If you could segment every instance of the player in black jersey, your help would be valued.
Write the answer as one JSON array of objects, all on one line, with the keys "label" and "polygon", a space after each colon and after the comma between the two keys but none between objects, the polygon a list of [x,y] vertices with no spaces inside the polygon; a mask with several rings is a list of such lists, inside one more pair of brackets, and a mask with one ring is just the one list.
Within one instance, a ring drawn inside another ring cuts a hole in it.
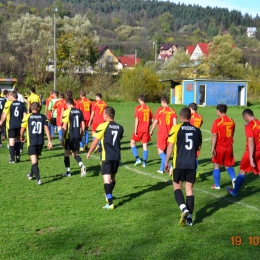
[{"label": "player in black jersey", "polygon": [[[183,108],[180,112],[180,121],[183,123],[175,125],[171,128],[168,139],[167,153],[166,154],[165,170],[169,172],[169,161],[173,152],[173,187],[174,191],[175,199],[178,205],[182,212],[181,215],[180,225],[183,226],[187,225],[192,226],[192,216],[194,205],[193,185],[196,179],[196,157],[197,151],[199,151],[201,146],[202,140],[201,132],[199,128],[197,128],[189,123],[191,116],[191,112],[189,108]],[[185,182],[186,198],[186,204],[184,198],[182,191],[182,183]]]},{"label": "player in black jersey", "polygon": [[[0,95],[0,119],[1,121],[1,117],[4,107],[4,106],[7,100],[5,99],[7,98],[5,98]],[[2,132],[3,128],[4,127],[0,126],[0,147],[2,147]],[[0,89],[0,93],[1,95],[1,91]],[[5,137],[5,134],[4,135]]]},{"label": "player in black jersey", "polygon": [[42,150],[44,143],[44,129],[47,136],[48,142],[47,149],[51,149],[52,145],[50,135],[48,124],[48,121],[45,115],[39,113],[41,107],[39,103],[33,102],[30,107],[31,113],[26,115],[23,119],[20,133],[21,137],[21,141],[24,142],[24,134],[26,129],[27,137],[27,141],[28,153],[30,157],[32,165],[31,172],[27,174],[28,179],[31,180],[34,174],[36,177],[36,184],[41,185],[42,183],[40,176],[38,164],[38,160]]},{"label": "player in black jersey", "polygon": [[94,139],[88,152],[86,156],[88,160],[89,159],[92,151],[94,150],[98,142],[101,140],[101,145],[102,149],[101,156],[101,172],[103,176],[105,195],[106,193],[106,199],[108,203],[102,208],[107,209],[114,209],[112,193],[116,183],[115,176],[118,170],[119,164],[121,157],[120,153],[121,149],[120,140],[122,139],[124,130],[122,126],[114,122],[115,110],[111,107],[106,107],[104,111],[103,117],[105,122],[100,124],[97,128],[94,134],[95,139]]},{"label": "player in black jersey", "polygon": [[82,134],[84,133],[85,129],[85,123],[84,118],[82,112],[78,109],[74,108],[74,100],[71,98],[66,98],[66,104],[67,108],[64,112],[62,118],[63,125],[62,128],[62,138],[61,143],[64,148],[64,162],[66,169],[66,173],[63,174],[64,177],[71,177],[70,168],[70,151],[72,151],[72,155],[75,159],[79,165],[81,169],[81,177],[86,177],[86,168],[83,163],[81,158],[78,154],[79,150],[79,144],[82,138]]},{"label": "player in black jersey", "polygon": [[14,158],[16,153],[16,162],[20,162],[20,132],[21,124],[23,117],[26,113],[26,109],[24,103],[21,102],[17,100],[18,96],[16,92],[14,91],[10,91],[8,95],[9,102],[8,100],[5,104],[0,123],[0,127],[2,124],[2,122],[7,121],[6,124],[7,130],[8,128],[9,145],[10,159],[9,163],[15,163]]}]

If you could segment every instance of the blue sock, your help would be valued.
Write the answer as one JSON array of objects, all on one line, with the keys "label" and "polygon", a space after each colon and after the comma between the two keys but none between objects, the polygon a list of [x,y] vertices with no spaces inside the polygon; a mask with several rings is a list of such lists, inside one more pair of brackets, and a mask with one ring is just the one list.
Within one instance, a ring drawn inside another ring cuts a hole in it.
[{"label": "blue sock", "polygon": [[84,144],[81,140],[80,144],[80,148],[84,148]]},{"label": "blue sock", "polygon": [[88,145],[89,135],[88,131],[85,131],[85,144]]},{"label": "blue sock", "polygon": [[146,162],[148,158],[148,150],[143,150],[143,161],[145,161]]},{"label": "blue sock", "polygon": [[50,125],[50,132],[52,138],[54,135],[54,129],[53,125]]},{"label": "blue sock", "polygon": [[233,167],[229,167],[228,169],[227,167],[227,171],[230,177],[231,181],[236,178],[235,173],[235,171]]},{"label": "blue sock", "polygon": [[138,157],[138,151],[136,147],[135,146],[131,148],[133,154],[135,158]]},{"label": "blue sock", "polygon": [[165,163],[166,155],[164,152],[160,154],[159,155],[161,159],[161,162],[160,171],[164,171]]},{"label": "blue sock", "polygon": [[245,179],[245,175],[239,174],[238,175],[236,179],[235,185],[235,189],[234,187],[233,191],[236,195],[237,194]]},{"label": "blue sock", "polygon": [[63,139],[62,138],[62,130],[59,130],[58,132],[59,136],[59,140]]},{"label": "blue sock", "polygon": [[213,176],[215,184],[216,187],[220,187],[220,170],[218,169],[214,169],[213,172]]}]

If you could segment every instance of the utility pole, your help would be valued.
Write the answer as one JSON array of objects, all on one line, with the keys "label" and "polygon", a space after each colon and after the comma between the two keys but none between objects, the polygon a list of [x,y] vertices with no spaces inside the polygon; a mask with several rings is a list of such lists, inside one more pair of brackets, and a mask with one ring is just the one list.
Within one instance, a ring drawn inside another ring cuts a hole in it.
[{"label": "utility pole", "polygon": [[53,12],[54,10],[54,89],[56,92],[56,59],[57,61],[56,56],[56,15],[55,15],[57,12],[57,8],[54,8]]},{"label": "utility pole", "polygon": [[155,53],[153,54],[155,55],[154,60],[154,68],[156,72],[156,68],[157,54],[157,42],[155,42],[157,41],[153,42],[153,46],[154,50]]}]

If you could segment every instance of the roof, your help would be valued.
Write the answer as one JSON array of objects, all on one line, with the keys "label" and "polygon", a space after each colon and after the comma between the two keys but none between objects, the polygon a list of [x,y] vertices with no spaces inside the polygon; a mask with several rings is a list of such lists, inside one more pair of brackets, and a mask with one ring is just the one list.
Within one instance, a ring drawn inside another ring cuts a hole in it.
[{"label": "roof", "polygon": [[[118,58],[121,63],[124,67],[134,67],[137,64],[140,64],[141,62],[140,58],[131,57],[127,56],[118,56]],[[136,64],[134,63],[136,62]]]},{"label": "roof", "polygon": [[109,46],[98,46],[98,53],[99,55],[104,51],[109,48],[107,47]]},{"label": "roof", "polygon": [[199,46],[203,54],[209,55],[208,54],[208,46],[209,44],[208,43],[204,43],[200,42],[201,43],[197,43],[197,46]]},{"label": "roof", "polygon": [[193,52],[196,46],[186,46],[186,52],[191,55]]},{"label": "roof", "polygon": [[177,47],[178,46],[172,43],[164,43],[166,44],[161,44],[160,46],[160,50],[168,50],[173,46]]}]

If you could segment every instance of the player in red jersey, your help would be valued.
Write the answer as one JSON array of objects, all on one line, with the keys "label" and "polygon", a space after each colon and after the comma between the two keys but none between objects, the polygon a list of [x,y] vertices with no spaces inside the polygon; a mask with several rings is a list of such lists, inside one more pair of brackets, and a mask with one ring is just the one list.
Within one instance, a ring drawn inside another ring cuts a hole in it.
[{"label": "player in red jersey", "polygon": [[212,162],[214,163],[214,167],[213,176],[215,184],[210,188],[215,189],[220,189],[220,166],[223,165],[225,166],[228,173],[234,186],[235,180],[235,172],[233,166],[235,162],[233,151],[233,139],[235,128],[235,124],[233,120],[226,115],[227,107],[225,104],[218,104],[216,108],[217,108],[217,114],[219,118],[214,121],[211,129],[212,135]]},{"label": "player in red jersey", "polygon": [[[45,106],[45,111],[44,113],[48,120],[50,122],[52,114],[52,111],[50,110],[48,110],[49,104],[51,99],[52,101],[53,97],[53,91],[54,90],[50,91],[50,96],[46,99]],[[49,125],[49,129],[51,136],[54,136],[54,129],[52,125],[50,123]]]},{"label": "player in red jersey", "polygon": [[[132,134],[132,138],[130,143],[131,149],[133,154],[136,159],[135,166],[140,165],[142,164],[142,167],[146,167],[147,157],[148,159],[148,154],[147,143],[151,140],[149,130],[149,128],[152,122],[152,118],[153,116],[150,107],[145,104],[145,96],[141,93],[138,97],[138,101],[140,105],[135,108],[135,124],[134,133]],[[142,142],[143,146],[143,163],[141,161],[139,157],[137,148],[135,147],[136,142]]]},{"label": "player in red jersey", "polygon": [[[190,102],[189,107],[191,111],[191,115],[190,124],[191,124],[196,127],[198,128],[202,128],[201,127],[203,123],[203,117],[197,113],[197,104],[195,103],[191,103]],[[200,174],[200,171],[198,171],[198,167],[199,161],[198,163],[198,158],[200,154],[200,151],[197,151],[197,156],[196,160],[197,166],[196,179],[198,179]]]},{"label": "player in red jersey", "polygon": [[56,125],[58,129],[59,140],[61,141],[62,137],[62,115],[65,108],[66,110],[66,100],[64,98],[64,93],[59,93],[59,100],[55,102],[54,106],[52,107],[52,111],[56,110],[57,114],[56,121]]},{"label": "player in red jersey", "polygon": [[260,138],[259,140],[260,132],[260,121],[254,117],[254,114],[252,110],[247,108],[242,113],[243,118],[247,123],[245,127],[246,143],[246,148],[240,163],[240,171],[238,175],[235,184],[234,189],[227,187],[227,192],[231,194],[233,197],[237,197],[238,192],[244,181],[247,173],[252,172],[258,175],[260,174]]},{"label": "player in red jersey", "polygon": [[84,117],[85,125],[86,125],[85,132],[83,136],[83,140],[80,143],[80,150],[83,151],[83,150],[88,148],[89,135],[88,134],[88,127],[90,118],[92,102],[87,98],[86,97],[86,92],[85,90],[81,90],[80,93],[80,98],[77,102],[76,104],[76,108],[82,111]]},{"label": "player in red jersey", "polygon": [[157,138],[157,146],[158,154],[161,159],[161,164],[160,168],[157,172],[162,174],[164,170],[165,166],[166,152],[168,135],[172,126],[176,125],[177,119],[176,111],[168,106],[169,100],[167,96],[163,95],[160,100],[161,100],[161,107],[157,109],[153,123],[150,132],[151,137],[152,135],[154,130],[157,125],[158,125]]},{"label": "player in red jersey", "polygon": [[[92,125],[92,138],[94,141],[94,134],[99,124],[103,123],[104,121],[103,114],[104,110],[107,106],[107,103],[102,100],[102,95],[101,93],[97,93],[95,96],[97,100],[92,103],[92,109],[88,126]],[[95,150],[95,153],[100,152],[100,142],[99,142]]]}]

